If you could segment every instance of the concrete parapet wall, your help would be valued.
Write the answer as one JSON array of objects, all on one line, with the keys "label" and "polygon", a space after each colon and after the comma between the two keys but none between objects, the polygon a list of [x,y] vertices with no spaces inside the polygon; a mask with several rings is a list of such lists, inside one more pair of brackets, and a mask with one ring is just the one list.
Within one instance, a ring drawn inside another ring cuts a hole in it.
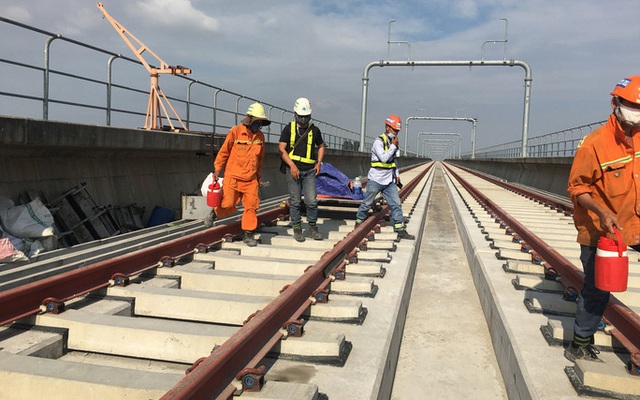
[{"label": "concrete parapet wall", "polygon": [[3,172],[0,176],[0,196],[8,197],[15,201],[22,192],[29,190],[41,192],[49,202],[84,181],[87,185],[87,190],[98,205],[128,205],[134,203],[146,209],[146,218],[155,205],[161,205],[168,208],[179,209],[181,192],[195,191],[197,180],[202,178],[211,163],[207,154],[210,138],[206,136],[114,128],[99,126],[3,117],[0,121],[0,168]]},{"label": "concrete parapet wall", "polygon": [[522,184],[563,196],[567,196],[567,183],[573,157],[554,157],[549,158],[488,159],[468,160],[447,160],[447,162],[465,167],[501,178],[511,182]]},{"label": "concrete parapet wall", "polygon": [[[9,117],[0,117],[0,196],[17,201],[21,193],[28,191],[39,191],[50,201],[83,182],[87,183],[87,190],[98,205],[129,205],[134,203],[146,209],[145,222],[154,206],[159,205],[179,212],[181,208],[181,194],[199,193],[201,182],[212,169],[211,135],[151,131]],[[278,172],[280,161],[276,143],[268,143],[263,170],[263,181],[270,181],[270,186],[261,189],[260,196],[264,198],[285,194],[287,190],[284,176]],[[328,149],[324,159],[349,176],[366,175],[369,168],[369,154],[332,149]],[[407,166],[417,161],[412,159],[402,159],[402,166]],[[215,144],[219,145],[224,138],[217,136]]]}]

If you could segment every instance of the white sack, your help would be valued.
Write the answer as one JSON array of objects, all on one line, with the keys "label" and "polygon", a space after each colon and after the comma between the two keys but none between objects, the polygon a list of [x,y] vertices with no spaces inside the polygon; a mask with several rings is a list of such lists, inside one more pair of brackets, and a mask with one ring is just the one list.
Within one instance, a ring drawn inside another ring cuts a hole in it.
[{"label": "white sack", "polygon": [[21,238],[34,238],[50,236],[54,235],[53,226],[54,220],[52,215],[38,197],[26,205],[20,205],[0,210],[0,220],[6,232],[14,236]]}]

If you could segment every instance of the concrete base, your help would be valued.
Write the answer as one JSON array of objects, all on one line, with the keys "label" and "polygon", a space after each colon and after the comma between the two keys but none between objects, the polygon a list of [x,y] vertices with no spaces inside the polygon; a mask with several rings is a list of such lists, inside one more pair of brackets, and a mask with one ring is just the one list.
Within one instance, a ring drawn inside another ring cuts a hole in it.
[{"label": "concrete base", "polygon": [[450,183],[449,191],[455,211],[456,220],[482,306],[491,335],[494,349],[500,367],[508,397],[514,399],[560,398],[573,391],[563,372],[564,367],[567,363],[563,356],[561,348],[549,347],[540,334],[540,326],[546,323],[546,318],[541,314],[531,314],[526,312],[523,305],[523,292],[514,289],[509,276],[504,273],[504,261],[496,259],[495,250],[489,249],[476,221],[470,217],[467,206],[480,213],[480,208],[469,195],[466,204]]},{"label": "concrete base", "polygon": [[[126,369],[54,360],[12,354],[0,351],[0,398],[7,399],[21,399],[28,400],[41,398],[44,392],[48,400],[66,400],[70,399],[101,400],[112,398],[114,393],[118,393],[119,398],[147,400],[160,398],[178,382],[183,378],[184,374],[135,371]],[[114,388],[114,382],[118,382],[118,387]]]}]

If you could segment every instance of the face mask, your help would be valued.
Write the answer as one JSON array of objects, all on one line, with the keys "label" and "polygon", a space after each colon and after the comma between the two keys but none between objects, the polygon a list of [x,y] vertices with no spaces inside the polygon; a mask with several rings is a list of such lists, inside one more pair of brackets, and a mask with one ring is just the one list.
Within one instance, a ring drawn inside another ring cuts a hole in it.
[{"label": "face mask", "polygon": [[396,136],[395,134],[391,133],[388,135],[389,140],[393,140]]},{"label": "face mask", "polygon": [[253,132],[257,132],[262,126],[262,122],[260,121],[255,121],[257,122],[253,122],[250,126],[250,128]]},{"label": "face mask", "polygon": [[631,126],[640,126],[640,110],[634,108],[628,107],[622,104],[620,104],[618,108],[618,116],[622,121]]},{"label": "face mask", "polygon": [[296,122],[301,126],[305,126],[310,122],[311,118],[310,114],[306,116],[296,116]]}]

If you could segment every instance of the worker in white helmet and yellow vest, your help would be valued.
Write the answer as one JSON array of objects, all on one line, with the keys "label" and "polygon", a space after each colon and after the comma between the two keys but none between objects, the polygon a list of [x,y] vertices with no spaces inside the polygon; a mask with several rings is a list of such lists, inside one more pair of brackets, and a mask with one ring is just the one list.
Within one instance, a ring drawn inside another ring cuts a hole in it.
[{"label": "worker in white helmet and yellow vest", "polygon": [[303,193],[309,227],[306,235],[315,240],[324,239],[317,226],[318,212],[318,203],[316,195],[316,177],[320,172],[325,149],[320,129],[311,122],[312,109],[308,98],[298,98],[294,105],[294,120],[283,128],[279,142],[279,149],[283,164],[286,169],[282,171],[286,176],[289,194],[290,219],[293,227],[294,239],[299,242],[305,242],[305,236],[302,231],[301,205]]},{"label": "worker in white helmet and yellow vest", "polygon": [[211,225],[213,218],[229,216],[236,211],[236,205],[241,201],[244,208],[241,222],[241,226],[244,232],[243,242],[249,246],[256,246],[257,242],[254,237],[254,231],[257,227],[258,223],[256,212],[259,206],[259,185],[261,181],[261,173],[265,150],[265,138],[261,128],[270,124],[262,105],[256,102],[249,106],[246,117],[237,125],[231,128],[217,154],[214,163],[214,180],[216,180],[224,169],[224,183],[222,187],[222,199],[220,207],[214,207],[213,214],[205,221],[206,225]]}]

